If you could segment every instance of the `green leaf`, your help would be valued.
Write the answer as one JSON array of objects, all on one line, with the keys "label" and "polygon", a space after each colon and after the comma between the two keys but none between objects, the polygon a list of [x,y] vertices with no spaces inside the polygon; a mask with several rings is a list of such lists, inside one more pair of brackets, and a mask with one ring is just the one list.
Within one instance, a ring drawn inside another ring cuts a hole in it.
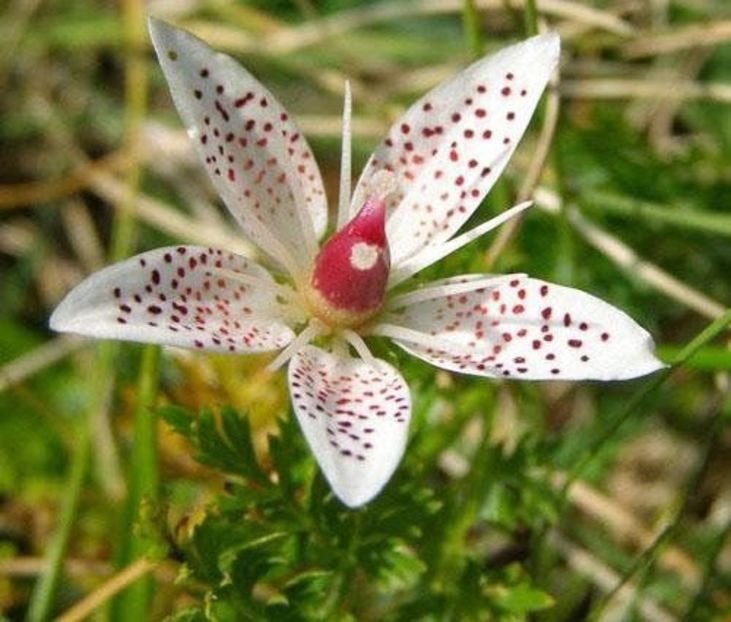
[{"label": "green leaf", "polygon": [[497,586],[493,587],[488,590],[490,596],[493,604],[507,613],[522,615],[552,607],[554,603],[553,598],[548,594],[526,583],[520,583],[520,584],[508,586]]},{"label": "green leaf", "polygon": [[381,589],[385,591],[404,589],[415,585],[427,568],[425,563],[417,556],[416,552],[402,541],[397,539],[386,541],[379,562],[376,567],[376,579]]},{"label": "green leaf", "polygon": [[194,608],[189,608],[177,612],[166,618],[166,622],[206,622],[206,618],[203,612],[198,608],[192,607]]},{"label": "green leaf", "polygon": [[193,439],[193,432],[194,416],[192,412],[185,408],[174,405],[166,405],[158,408],[158,413],[176,432],[192,441]]},{"label": "green leaf", "polygon": [[197,459],[202,463],[228,473],[238,475],[254,482],[263,487],[271,486],[270,480],[258,463],[254,449],[248,419],[229,407],[224,407],[219,413],[203,408],[197,416],[185,409],[174,406],[166,406],[160,409],[161,416],[179,433],[187,438],[197,451]]}]

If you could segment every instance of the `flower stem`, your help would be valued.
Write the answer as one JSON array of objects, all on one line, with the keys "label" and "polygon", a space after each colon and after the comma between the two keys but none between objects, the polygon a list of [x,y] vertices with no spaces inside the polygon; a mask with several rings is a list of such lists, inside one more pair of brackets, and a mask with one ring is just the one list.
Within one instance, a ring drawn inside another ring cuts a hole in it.
[{"label": "flower stem", "polygon": [[82,489],[86,478],[90,451],[90,428],[86,420],[79,424],[75,445],[76,449],[73,455],[68,480],[64,488],[65,492],[62,503],[59,521],[45,554],[44,570],[32,592],[27,618],[28,622],[42,622],[49,619],[62,569],[64,556],[79,504]]},{"label": "flower stem", "polygon": [[462,23],[467,44],[470,56],[474,58],[479,58],[483,53],[483,44],[480,23],[479,13],[474,0],[463,0]]},{"label": "flower stem", "polygon": [[[78,429],[67,482],[64,486],[59,520],[44,556],[44,570],[34,588],[31,597],[28,616],[29,622],[40,622],[48,619],[54,604],[55,596],[63,567],[64,557],[79,506],[81,493],[91,462],[92,436],[96,445],[104,445],[107,435],[98,431],[101,418],[105,416],[113,369],[111,363],[117,345],[109,342],[98,345],[94,356],[90,382],[91,386],[90,400],[83,418],[78,424]],[[103,485],[106,470],[101,470],[100,474]]]},{"label": "flower stem", "polygon": [[[135,532],[140,506],[144,499],[154,500],[157,496],[159,478],[157,460],[156,435],[156,419],[153,407],[156,399],[158,386],[158,366],[160,355],[160,347],[148,345],[143,350],[138,385],[134,422],[134,437],[127,479],[127,494],[122,512],[120,547],[117,552],[117,567],[123,568],[147,553],[147,544]],[[153,587],[152,576],[136,582],[118,598],[114,604],[112,619],[125,620],[141,620],[147,618]]]},{"label": "flower stem", "polygon": [[525,32],[527,36],[532,36],[538,34],[538,15],[535,0],[525,0],[524,7],[524,22]]}]

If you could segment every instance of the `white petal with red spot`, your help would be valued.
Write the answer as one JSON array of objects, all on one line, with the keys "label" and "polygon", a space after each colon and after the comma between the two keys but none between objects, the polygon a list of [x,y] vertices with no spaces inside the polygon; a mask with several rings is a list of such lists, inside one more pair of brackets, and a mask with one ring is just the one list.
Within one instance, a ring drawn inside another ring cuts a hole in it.
[{"label": "white petal with red spot", "polygon": [[198,153],[218,192],[251,239],[263,247],[270,243],[262,238],[254,219],[258,219],[295,255],[303,256],[306,242],[304,232],[307,225],[318,238],[326,229],[327,205],[320,173],[308,144],[285,110],[267,89],[230,57],[216,52],[191,34],[151,18],[150,23],[151,36],[175,103]]},{"label": "white petal with red spot", "polygon": [[[195,246],[179,246],[153,250],[113,265],[93,274],[71,291],[53,313],[50,323],[52,329],[90,336],[138,341],[224,352],[254,352],[274,350],[286,346],[295,336],[286,323],[288,308],[277,302],[276,285],[267,271],[250,260],[224,251]],[[246,275],[249,283],[236,279],[235,274]]]},{"label": "white petal with red spot", "polygon": [[[226,352],[256,352],[285,348],[274,364],[290,360],[288,379],[295,414],[319,465],[338,498],[352,508],[368,502],[383,488],[397,467],[407,442],[411,405],[407,384],[395,368],[372,357],[360,335],[342,328],[336,338],[345,339],[363,358],[302,344],[321,333],[322,326],[315,317],[296,340],[291,326],[303,324],[311,315],[288,286],[277,283],[265,269],[242,256],[194,245],[153,250],[109,267],[87,278],[64,299],[51,317],[52,329],[92,336],[132,340]],[[519,142],[559,56],[559,35],[546,33],[485,58],[428,93],[399,119],[367,164],[350,203],[350,94],[346,88],[339,226],[357,213],[368,196],[386,194],[382,179],[394,176],[396,188],[389,202],[394,209],[386,225],[388,244],[367,238],[350,241],[332,261],[318,264],[317,294],[323,294],[325,278],[341,264],[360,273],[374,269],[390,245],[392,287],[525,207],[521,206],[454,238],[495,182]],[[644,375],[663,366],[654,356],[651,337],[623,312],[586,293],[518,275],[465,275],[434,282],[421,289],[392,297],[381,308],[382,288],[377,289],[376,306],[381,316],[369,334],[388,336],[409,353],[449,370],[486,376],[533,379],[622,379]],[[312,271],[319,239],[327,225],[327,206],[321,176],[306,140],[271,93],[230,57],[217,53],[191,34],[151,19],[150,33],[173,98],[199,156],[222,199],[249,237],[289,272],[298,288]],[[333,287],[340,296],[350,278]]]},{"label": "white petal with red spot", "polygon": [[289,386],[296,416],[321,469],[337,496],[347,505],[353,507],[366,503],[376,495],[391,477],[401,458],[406,444],[410,411],[410,398],[407,385],[398,371],[383,361],[376,360],[375,366],[345,355],[340,356],[312,346],[307,346],[294,355],[289,366]]},{"label": "white petal with red spot", "polygon": [[394,197],[397,206],[388,223],[387,232],[392,251],[392,264],[396,267],[402,261],[430,244],[443,242],[451,237],[470,216],[497,179],[523,134],[543,90],[558,60],[560,44],[558,34],[550,33],[526,40],[479,61],[433,90],[415,104],[396,122],[369,161],[356,189],[352,209],[357,210],[368,191],[368,185],[374,173],[383,168],[395,172],[398,187]]},{"label": "white petal with red spot", "polygon": [[[478,290],[426,301],[404,308],[402,313],[392,315],[394,323],[417,332],[394,340],[407,351],[435,365],[454,371],[487,376],[529,379],[594,379],[607,380],[626,379],[644,375],[660,369],[664,365],[654,357],[651,336],[622,311],[587,293],[521,275]],[[398,330],[383,329],[380,334],[396,335]]]}]

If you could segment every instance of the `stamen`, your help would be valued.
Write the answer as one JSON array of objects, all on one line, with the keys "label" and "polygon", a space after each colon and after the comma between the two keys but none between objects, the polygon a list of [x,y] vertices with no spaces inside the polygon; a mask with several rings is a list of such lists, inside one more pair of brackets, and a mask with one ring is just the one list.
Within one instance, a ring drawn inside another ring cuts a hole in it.
[{"label": "stamen", "polygon": [[428,247],[418,254],[410,258],[391,271],[388,285],[389,289],[397,285],[426,267],[438,261],[481,236],[494,229],[523,211],[532,205],[532,201],[527,201],[509,209],[486,222],[440,245]]},{"label": "stamen", "polygon": [[273,372],[285,365],[294,354],[322,332],[322,325],[314,319],[303,331],[270,362],[265,368],[268,372]]},{"label": "stamen", "polygon": [[332,342],[330,347],[332,353],[336,356],[341,359],[345,359],[349,358],[350,354],[348,348],[348,344],[342,340],[337,339]]},{"label": "stamen", "polygon": [[360,335],[349,329],[346,329],[339,332],[355,350],[366,363],[371,366],[376,367],[376,360],[371,353],[366,344]]},{"label": "stamen", "polygon": [[340,182],[337,227],[338,231],[347,223],[350,218],[349,216],[351,187],[351,126],[352,104],[351,90],[349,81],[345,81],[345,86],[342,127],[341,154]]},{"label": "stamen", "polygon": [[453,353],[462,349],[458,346],[440,338],[440,337],[394,324],[385,322],[381,322],[370,329],[368,334],[387,337],[416,344],[437,350]]},{"label": "stamen", "polygon": [[429,286],[410,292],[389,299],[386,309],[393,310],[442,297],[471,292],[481,289],[492,289],[508,281],[525,275],[509,274],[500,276],[484,277],[480,275],[474,279]]}]

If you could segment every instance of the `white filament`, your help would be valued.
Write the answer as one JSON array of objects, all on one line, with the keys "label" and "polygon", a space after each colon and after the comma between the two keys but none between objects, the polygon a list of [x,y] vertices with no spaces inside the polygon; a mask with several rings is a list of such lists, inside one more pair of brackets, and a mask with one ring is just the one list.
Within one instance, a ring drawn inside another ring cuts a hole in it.
[{"label": "white filament", "polygon": [[454,353],[458,353],[464,350],[459,345],[434,335],[429,334],[416,330],[390,323],[383,322],[376,325],[370,329],[369,334],[373,335],[382,336],[419,345],[436,350]]},{"label": "white filament", "polygon": [[321,333],[322,329],[318,322],[312,321],[303,331],[270,362],[265,368],[268,372],[273,372],[286,364],[293,355]]},{"label": "white filament", "polygon": [[505,211],[501,214],[478,226],[437,246],[431,246],[406,260],[392,270],[390,276],[388,285],[389,289],[400,283],[426,267],[436,262],[490,231],[494,229],[523,211],[532,205],[532,201],[526,201]]},{"label": "white filament", "polygon": [[339,230],[349,221],[349,214],[351,187],[351,134],[352,98],[350,84],[347,80],[345,84],[342,126],[341,159],[339,197],[338,209],[337,230]]},{"label": "white filament", "polygon": [[371,353],[361,336],[349,329],[345,329],[341,331],[342,337],[354,348],[364,362],[373,367],[377,367],[376,360]]},{"label": "white filament", "polygon": [[491,276],[464,281],[447,283],[440,285],[435,285],[427,286],[417,290],[396,296],[388,300],[387,309],[391,310],[401,308],[430,300],[458,294],[467,293],[482,289],[492,289],[508,281],[526,275],[520,274],[508,274],[510,275]]}]

